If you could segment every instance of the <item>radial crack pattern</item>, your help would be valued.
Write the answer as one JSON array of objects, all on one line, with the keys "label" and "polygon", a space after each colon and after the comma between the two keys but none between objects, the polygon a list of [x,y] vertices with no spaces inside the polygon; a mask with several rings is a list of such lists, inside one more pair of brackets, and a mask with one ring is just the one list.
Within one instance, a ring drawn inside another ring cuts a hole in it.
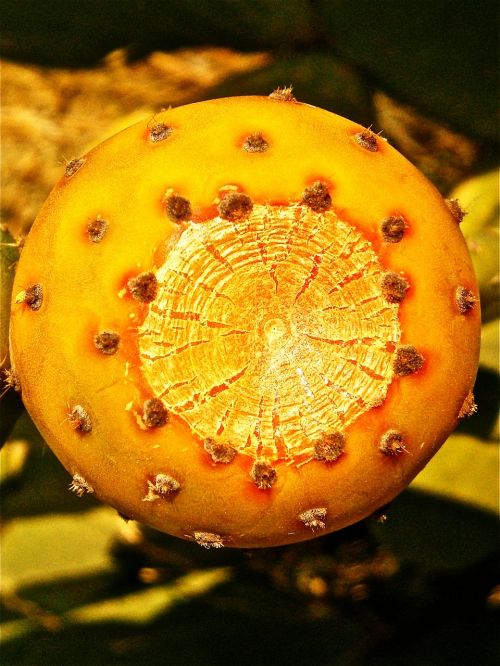
[{"label": "radial crack pattern", "polygon": [[154,394],[162,399],[169,411],[182,417],[202,439],[221,438],[242,454],[274,461],[313,458],[313,444],[326,432],[342,431],[373,404],[373,395],[384,396],[393,377],[394,351],[399,343],[398,305],[388,303],[379,287],[383,270],[370,243],[352,226],[339,219],[331,209],[320,214],[300,205],[274,207],[255,204],[249,217],[240,223],[216,217],[201,224],[189,223],[157,273],[158,293],[138,334],[143,373]]}]

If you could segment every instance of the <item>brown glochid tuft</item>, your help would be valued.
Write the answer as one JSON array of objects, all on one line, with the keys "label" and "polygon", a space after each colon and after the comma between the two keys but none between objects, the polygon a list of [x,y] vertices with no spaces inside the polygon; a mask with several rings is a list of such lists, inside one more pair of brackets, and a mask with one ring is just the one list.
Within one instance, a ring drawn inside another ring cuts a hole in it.
[{"label": "brown glochid tuft", "polygon": [[97,243],[101,242],[107,232],[109,225],[108,221],[99,217],[96,218],[96,219],[89,222],[87,226],[87,233],[89,238],[93,243]]},{"label": "brown glochid tuft", "polygon": [[150,128],[149,133],[149,137],[150,141],[154,143],[163,141],[170,136],[173,130],[163,122],[160,122],[155,124]]},{"label": "brown glochid tuft", "polygon": [[14,368],[8,368],[3,371],[4,378],[3,382],[6,390],[11,389],[21,394],[21,385],[19,377],[17,373]]},{"label": "brown glochid tuft", "polygon": [[167,424],[169,417],[168,411],[161,400],[157,398],[152,398],[144,402],[143,409],[142,419],[147,428],[157,428],[165,426]]},{"label": "brown glochid tuft", "polygon": [[280,101],[291,102],[296,102],[297,100],[293,94],[293,90],[292,86],[282,88],[278,87],[269,95],[269,98]]},{"label": "brown glochid tuft", "polygon": [[459,312],[459,313],[464,315],[470,312],[474,307],[478,300],[472,291],[464,287],[460,286],[456,289],[455,298]]},{"label": "brown glochid tuft", "polygon": [[219,216],[230,221],[236,221],[248,217],[252,211],[253,205],[251,198],[247,194],[236,192],[232,192],[225,196],[220,202],[218,206]]},{"label": "brown glochid tuft", "polygon": [[120,343],[120,335],[115,332],[106,330],[99,333],[94,336],[94,344],[98,351],[105,355],[114,355],[117,351],[119,347]]},{"label": "brown glochid tuft", "polygon": [[180,483],[170,475],[164,473],[160,473],[155,476],[153,481],[148,480],[148,494],[142,499],[149,502],[156,501],[159,497],[167,498],[173,495],[179,491],[181,487]]},{"label": "brown glochid tuft", "polygon": [[204,548],[208,549],[212,548],[219,549],[224,546],[224,541],[223,537],[218,534],[200,531],[195,531],[193,534],[196,543]]},{"label": "brown glochid tuft", "polygon": [[325,520],[327,513],[327,509],[322,507],[318,507],[307,510],[298,515],[298,519],[303,522],[305,526],[313,530],[318,529],[323,529],[326,527]]},{"label": "brown glochid tuft", "polygon": [[65,169],[65,176],[69,178],[75,174],[83,165],[86,161],[85,158],[76,158],[71,160],[66,164]]},{"label": "brown glochid tuft", "polygon": [[397,243],[401,241],[405,233],[406,223],[405,219],[401,216],[390,216],[382,221],[381,226],[382,237],[385,242],[393,243]]},{"label": "brown glochid tuft", "polygon": [[169,219],[177,223],[187,221],[192,217],[192,211],[190,202],[182,196],[176,194],[172,194],[165,200],[165,210]]},{"label": "brown glochid tuft", "polygon": [[242,147],[245,152],[252,153],[260,153],[264,152],[268,149],[269,145],[261,133],[253,133],[245,138]]},{"label": "brown glochid tuft", "polygon": [[409,282],[403,277],[393,272],[388,272],[383,275],[380,284],[382,292],[386,300],[390,303],[400,303],[404,298],[410,286]]},{"label": "brown glochid tuft", "polygon": [[257,459],[254,463],[251,469],[250,476],[252,480],[259,489],[264,490],[270,489],[276,482],[277,478],[276,470],[264,459]]},{"label": "brown glochid tuft", "polygon": [[29,287],[25,290],[19,293],[16,298],[16,303],[22,303],[28,306],[31,310],[36,311],[40,309],[42,305],[43,301],[43,287],[38,283]]},{"label": "brown glochid tuft", "polygon": [[471,417],[472,415],[476,413],[478,408],[474,398],[473,392],[469,391],[463,403],[458,415],[459,419]]},{"label": "brown glochid tuft", "polygon": [[345,436],[339,432],[327,433],[314,443],[314,455],[315,459],[327,462],[334,462],[341,456],[345,449],[345,442],[346,444]]},{"label": "brown glochid tuft", "polygon": [[157,280],[155,274],[151,272],[144,272],[127,281],[127,286],[133,298],[138,301],[144,303],[150,303],[156,298],[158,286]]},{"label": "brown glochid tuft", "polygon": [[69,486],[70,490],[75,493],[78,497],[82,497],[86,493],[90,494],[94,493],[94,489],[80,474],[75,473]]},{"label": "brown glochid tuft", "polygon": [[325,182],[317,181],[310,186],[306,187],[302,195],[301,203],[307,206],[315,212],[323,212],[331,207],[332,199]]},{"label": "brown glochid tuft", "polygon": [[204,450],[209,454],[214,462],[228,464],[233,460],[237,453],[236,449],[227,442],[219,442],[211,438],[206,438],[203,443]]},{"label": "brown glochid tuft", "polygon": [[378,141],[377,136],[371,129],[367,128],[360,132],[353,135],[353,137],[356,143],[364,149],[370,152],[378,152]]},{"label": "brown glochid tuft", "polygon": [[445,202],[452,216],[459,225],[462,222],[467,213],[462,207],[458,199],[445,199]]},{"label": "brown glochid tuft", "polygon": [[396,375],[401,376],[408,376],[420,370],[424,364],[424,357],[418,352],[414,346],[408,345],[404,345],[397,348],[395,359],[393,363],[393,368]]},{"label": "brown glochid tuft", "polygon": [[90,433],[92,430],[92,424],[91,419],[87,411],[81,405],[77,405],[68,413],[68,420],[72,428],[77,431],[83,433]]},{"label": "brown glochid tuft", "polygon": [[390,456],[397,456],[406,451],[404,444],[403,436],[396,430],[388,430],[381,438],[379,446],[379,450],[384,454]]}]

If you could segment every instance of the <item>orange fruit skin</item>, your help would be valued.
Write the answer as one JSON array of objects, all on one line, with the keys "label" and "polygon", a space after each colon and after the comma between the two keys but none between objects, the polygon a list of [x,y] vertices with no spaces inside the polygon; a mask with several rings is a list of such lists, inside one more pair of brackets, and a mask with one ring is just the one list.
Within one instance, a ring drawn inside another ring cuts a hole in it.
[{"label": "orange fruit skin", "polygon": [[[426,464],[456,426],[460,409],[473,386],[478,362],[480,326],[479,306],[463,315],[454,299],[458,286],[479,293],[464,239],[441,195],[425,177],[383,139],[377,137],[377,152],[364,149],[352,138],[364,128],[348,120],[309,105],[257,97],[243,97],[207,101],[173,109],[136,124],[91,150],[79,170],[58,182],[36,220],[23,250],[14,284],[11,323],[11,355],[22,386],[22,398],[38,428],[69,473],[82,475],[100,498],[126,516],[182,538],[193,539],[196,531],[220,535],[225,546],[262,547],[297,542],[344,527],[373,513],[400,493]],[[215,464],[183,419],[171,414],[166,427],[146,429],[137,425],[143,402],[153,396],[141,373],[136,334],[148,308],[126,294],[127,279],[140,272],[154,270],[177,242],[182,229],[165,215],[164,196],[170,189],[189,200],[197,223],[213,215],[220,189],[233,184],[258,203],[277,204],[300,201],[304,188],[318,180],[328,183],[335,213],[362,233],[371,243],[385,270],[403,274],[412,286],[399,307],[401,344],[415,346],[425,359],[424,367],[410,376],[392,378],[386,398],[381,405],[368,410],[346,429],[346,451],[334,464],[314,459],[303,465],[276,462],[277,481],[269,490],[258,489],[249,476],[253,458],[240,454],[229,464]],[[170,474],[180,485],[180,491],[156,501],[144,501],[150,480],[160,473]],[[392,215],[402,215],[409,224],[400,243],[385,242],[380,231],[381,221]],[[103,355],[94,347],[93,336],[101,330],[119,331],[122,339],[116,355]],[[384,456],[379,449],[380,437],[393,428],[404,435],[405,453],[397,456]],[[92,419],[92,431],[86,434],[72,428],[67,415],[75,405],[83,405]],[[43,305],[35,312],[15,296],[35,283],[43,286]],[[104,241],[96,244],[89,242],[85,226],[97,217],[110,221]],[[297,516],[317,506],[327,510],[324,529],[311,529]],[[241,150],[242,141],[253,133],[261,133],[270,145],[265,152],[252,154]],[[165,141],[151,142],[148,128],[162,122],[173,130]]]}]

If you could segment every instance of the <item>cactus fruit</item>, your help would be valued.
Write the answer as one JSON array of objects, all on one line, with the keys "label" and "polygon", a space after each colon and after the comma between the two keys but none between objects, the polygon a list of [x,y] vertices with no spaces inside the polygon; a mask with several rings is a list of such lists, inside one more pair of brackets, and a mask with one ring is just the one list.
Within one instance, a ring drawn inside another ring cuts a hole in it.
[{"label": "cactus fruit", "polygon": [[69,164],[29,233],[16,275],[11,314],[11,352],[26,406],[47,441],[72,476],[71,488],[78,496],[90,492],[125,515],[208,548],[269,546],[296,542],[339,529],[369,515],[395,497],[425,465],[454,428],[472,389],[478,362],[480,314],[477,285],[457,220],[435,188],[378,134],[331,113],[298,102],[287,88],[267,97],[245,97],[214,100],[167,110],[118,134]]}]

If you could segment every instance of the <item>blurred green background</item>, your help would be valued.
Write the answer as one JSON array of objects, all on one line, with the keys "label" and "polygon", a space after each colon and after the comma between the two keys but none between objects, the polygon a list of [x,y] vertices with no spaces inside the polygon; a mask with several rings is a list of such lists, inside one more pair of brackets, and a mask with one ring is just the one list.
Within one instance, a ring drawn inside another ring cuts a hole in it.
[{"label": "blurred green background", "polygon": [[2,82],[1,359],[6,374],[7,301],[18,247],[65,162],[119,128],[166,106],[224,95],[267,94],[277,86],[293,85],[297,98],[372,126],[424,171],[446,197],[458,197],[468,214],[462,225],[480,281],[483,321],[481,362],[475,392],[479,412],[462,424],[408,490],[377,516],[345,530],[301,545],[261,551],[208,551],[127,522],[89,497],[79,498],[67,491],[70,479],[39,436],[14,391],[5,386],[1,400],[2,571],[1,662],[7,666],[105,664],[245,665],[392,666],[491,665],[499,663],[498,619],[500,604],[498,509],[498,146],[498,5],[497,1],[397,0],[210,0],[54,0],[41,3],[3,0],[1,36]]}]

